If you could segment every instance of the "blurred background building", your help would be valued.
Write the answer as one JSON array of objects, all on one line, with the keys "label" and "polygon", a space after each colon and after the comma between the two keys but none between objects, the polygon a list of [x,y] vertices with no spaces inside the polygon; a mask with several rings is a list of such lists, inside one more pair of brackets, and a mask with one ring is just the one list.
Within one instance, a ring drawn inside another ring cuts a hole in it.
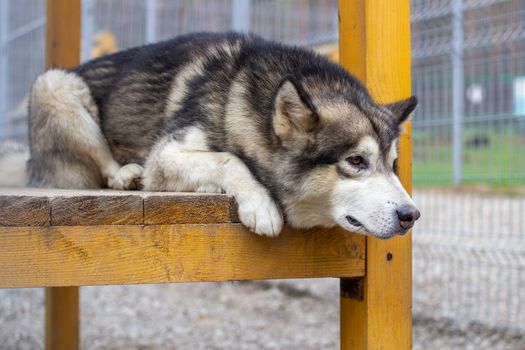
[{"label": "blurred background building", "polygon": [[[442,318],[458,322],[475,322],[491,327],[510,329],[525,333],[525,0],[412,0],[412,92],[419,97],[420,105],[413,120],[413,150],[414,196],[423,214],[414,231],[414,312],[416,317]],[[255,33],[267,38],[287,43],[308,46],[335,57],[337,49],[337,0],[217,0],[213,1],[137,0],[83,0],[82,55],[84,60],[130,47],[190,32],[235,30]],[[44,68],[45,0],[1,0],[0,5],[0,140],[11,139],[27,143],[25,99],[30,84]]]}]

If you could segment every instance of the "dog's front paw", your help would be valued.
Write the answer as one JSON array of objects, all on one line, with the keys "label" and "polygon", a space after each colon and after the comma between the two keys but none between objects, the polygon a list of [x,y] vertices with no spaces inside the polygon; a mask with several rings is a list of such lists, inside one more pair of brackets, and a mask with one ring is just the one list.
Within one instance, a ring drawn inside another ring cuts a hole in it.
[{"label": "dog's front paw", "polygon": [[283,217],[278,207],[271,197],[266,192],[246,192],[236,196],[239,207],[238,211],[241,222],[251,230],[257,234],[272,237],[279,235],[283,226]]},{"label": "dog's front paw", "polygon": [[108,187],[113,189],[124,190],[136,190],[142,188],[141,179],[144,169],[143,167],[139,165],[134,163],[130,163],[121,167],[118,172],[108,177]]},{"label": "dog's front paw", "polygon": [[206,186],[201,186],[196,189],[196,192],[203,193],[224,193],[224,191],[219,187],[212,185],[208,185]]}]

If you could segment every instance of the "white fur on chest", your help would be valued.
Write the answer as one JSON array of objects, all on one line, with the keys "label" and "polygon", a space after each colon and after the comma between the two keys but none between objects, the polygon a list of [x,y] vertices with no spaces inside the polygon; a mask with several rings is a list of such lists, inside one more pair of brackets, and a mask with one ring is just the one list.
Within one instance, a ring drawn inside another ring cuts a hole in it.
[{"label": "white fur on chest", "polygon": [[181,149],[185,150],[194,151],[210,151],[208,144],[206,135],[203,130],[195,126],[190,126],[185,129],[184,136],[182,142],[178,145],[180,145]]}]

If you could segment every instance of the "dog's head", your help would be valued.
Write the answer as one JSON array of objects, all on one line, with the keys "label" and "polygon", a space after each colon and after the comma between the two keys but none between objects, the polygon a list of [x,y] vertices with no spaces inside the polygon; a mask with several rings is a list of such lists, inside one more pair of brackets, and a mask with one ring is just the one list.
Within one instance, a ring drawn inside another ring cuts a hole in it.
[{"label": "dog's head", "polygon": [[379,105],[372,100],[365,89],[357,81],[324,83],[315,78],[298,81],[292,78],[285,78],[275,93],[272,128],[280,151],[279,161],[285,164],[277,175],[284,190],[281,201],[288,220],[294,227],[331,226],[337,224],[349,231],[385,238],[406,233],[420,216],[412,200],[402,186],[397,175],[397,148],[401,125],[415,109],[418,100],[414,97],[387,105]]}]

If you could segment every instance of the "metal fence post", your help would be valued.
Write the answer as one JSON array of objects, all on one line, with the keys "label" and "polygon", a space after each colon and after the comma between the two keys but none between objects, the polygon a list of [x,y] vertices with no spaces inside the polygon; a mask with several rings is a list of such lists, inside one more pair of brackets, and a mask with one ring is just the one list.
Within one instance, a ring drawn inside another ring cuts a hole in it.
[{"label": "metal fence post", "polygon": [[457,185],[461,184],[463,176],[463,129],[464,107],[464,78],[463,55],[463,43],[464,39],[463,26],[463,0],[453,0],[452,5],[452,49],[451,53],[452,69],[452,95],[453,133],[453,184]]},{"label": "metal fence post", "polygon": [[157,16],[157,0],[147,0],[146,5],[146,15],[145,38],[147,44],[152,43],[156,41]]},{"label": "metal fence post", "polygon": [[6,136],[4,134],[7,110],[7,67],[8,53],[7,49],[8,43],[7,39],[8,35],[8,21],[9,1],[0,1],[0,114],[0,141]]},{"label": "metal fence post", "polygon": [[232,30],[240,32],[249,32],[250,28],[250,4],[251,6],[250,0],[233,0],[231,5],[232,17]]},{"label": "metal fence post", "polygon": [[83,62],[87,61],[91,59],[91,50],[92,46],[93,36],[94,7],[93,0],[82,0],[82,11],[81,18],[82,16],[81,43],[82,53],[81,57]]}]

